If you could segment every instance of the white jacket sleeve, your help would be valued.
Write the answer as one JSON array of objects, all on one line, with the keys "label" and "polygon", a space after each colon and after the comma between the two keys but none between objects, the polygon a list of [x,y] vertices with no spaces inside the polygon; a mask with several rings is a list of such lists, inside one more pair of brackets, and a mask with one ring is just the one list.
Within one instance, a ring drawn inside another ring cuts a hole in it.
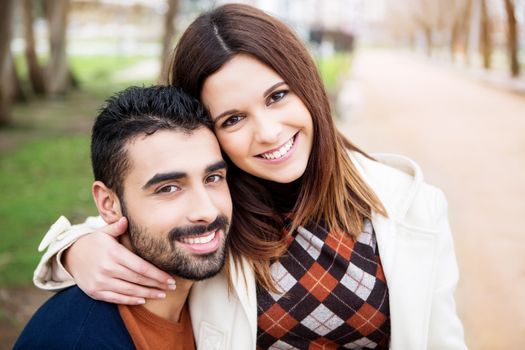
[{"label": "white jacket sleeve", "polygon": [[33,280],[34,284],[39,288],[47,290],[57,291],[75,284],[74,280],[61,263],[61,259],[62,253],[74,243],[79,238],[87,234],[94,232],[98,229],[106,225],[101,217],[89,217],[84,223],[77,225],[71,225],[69,221],[62,215],[51,227],[44,237],[38,248],[40,252],[47,250],[43,255],[34,273]]},{"label": "white jacket sleeve", "polygon": [[455,289],[459,278],[459,274],[454,249],[452,236],[449,225],[448,218],[448,206],[444,195],[439,189],[436,196],[436,211],[439,215],[438,225],[440,231],[437,250],[438,260],[431,310],[431,315],[429,327],[429,340],[428,338],[429,349],[441,350],[446,349],[462,350],[467,349],[465,342],[462,324],[457,314],[454,296]]}]

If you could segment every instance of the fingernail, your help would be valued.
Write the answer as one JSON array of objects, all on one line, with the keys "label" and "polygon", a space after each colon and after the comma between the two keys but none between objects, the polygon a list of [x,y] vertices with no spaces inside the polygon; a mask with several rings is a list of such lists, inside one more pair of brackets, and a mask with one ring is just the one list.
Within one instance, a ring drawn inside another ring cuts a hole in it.
[{"label": "fingernail", "polygon": [[168,279],[167,282],[167,284],[172,285],[174,285],[176,283],[174,279]]},{"label": "fingernail", "polygon": [[176,289],[176,285],[174,284],[169,284],[167,287],[169,288],[167,289],[174,290]]},{"label": "fingernail", "polygon": [[157,296],[159,298],[165,298],[166,296],[166,294],[162,292],[160,293],[158,293]]},{"label": "fingernail", "polygon": [[145,304],[145,299],[139,299],[137,302],[138,306],[139,305]]}]

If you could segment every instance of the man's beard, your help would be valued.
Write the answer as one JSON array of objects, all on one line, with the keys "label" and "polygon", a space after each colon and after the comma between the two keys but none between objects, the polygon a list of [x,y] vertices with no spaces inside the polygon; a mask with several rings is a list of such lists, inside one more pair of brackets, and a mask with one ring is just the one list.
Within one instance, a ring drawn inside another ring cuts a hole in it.
[{"label": "man's beard", "polygon": [[[228,234],[229,224],[227,217],[220,215],[215,221],[206,226],[202,225],[194,226],[178,227],[171,230],[168,234],[164,233],[160,235],[149,233],[147,229],[136,224],[131,217],[127,217],[128,221],[128,231],[132,247],[135,253],[160,269],[172,275],[179,276],[185,279],[198,281],[215,276],[223,268],[225,261],[225,247],[226,235]],[[203,255],[192,254],[183,248],[178,247],[176,239],[191,235],[196,235],[213,231],[221,231],[220,244],[218,249],[214,252]]]}]

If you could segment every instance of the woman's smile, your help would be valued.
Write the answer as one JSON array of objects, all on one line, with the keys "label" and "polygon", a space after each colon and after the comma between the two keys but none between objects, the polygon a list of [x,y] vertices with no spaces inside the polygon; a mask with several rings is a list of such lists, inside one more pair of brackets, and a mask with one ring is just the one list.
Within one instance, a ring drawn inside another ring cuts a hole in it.
[{"label": "woman's smile", "polygon": [[270,68],[251,56],[243,54],[238,54],[225,64],[218,71],[207,78],[202,89],[202,99],[210,111],[215,124],[215,131],[222,148],[233,162],[240,168],[250,174],[264,179],[281,183],[289,183],[302,176],[308,163],[313,143],[313,124],[311,115],[303,102],[288,86],[282,77]]},{"label": "woman's smile", "polygon": [[270,161],[271,164],[279,163],[288,159],[291,157],[295,150],[296,141],[298,133],[297,133],[279,147],[270,150],[260,154],[256,156],[266,161]]}]

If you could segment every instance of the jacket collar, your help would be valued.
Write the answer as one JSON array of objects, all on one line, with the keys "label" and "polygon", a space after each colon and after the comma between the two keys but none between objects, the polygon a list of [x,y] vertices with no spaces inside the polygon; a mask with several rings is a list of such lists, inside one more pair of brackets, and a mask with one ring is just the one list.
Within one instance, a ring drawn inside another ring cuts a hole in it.
[{"label": "jacket collar", "polygon": [[418,190],[423,182],[423,175],[418,165],[413,161],[406,157],[398,155],[385,153],[372,154],[373,160],[357,152],[353,152],[349,154],[352,162],[365,181],[372,189],[380,199],[390,217],[397,220],[401,220],[406,216],[407,212],[411,205]]},{"label": "jacket collar", "polygon": [[350,158],[362,177],[375,193],[387,211],[388,217],[372,212],[372,222],[378,243],[382,264],[386,279],[391,286],[395,274],[393,270],[397,240],[397,232],[396,223],[404,220],[418,190],[423,182],[422,172],[417,164],[408,158],[399,155],[389,154],[373,154],[373,160],[357,152],[351,152]]}]

